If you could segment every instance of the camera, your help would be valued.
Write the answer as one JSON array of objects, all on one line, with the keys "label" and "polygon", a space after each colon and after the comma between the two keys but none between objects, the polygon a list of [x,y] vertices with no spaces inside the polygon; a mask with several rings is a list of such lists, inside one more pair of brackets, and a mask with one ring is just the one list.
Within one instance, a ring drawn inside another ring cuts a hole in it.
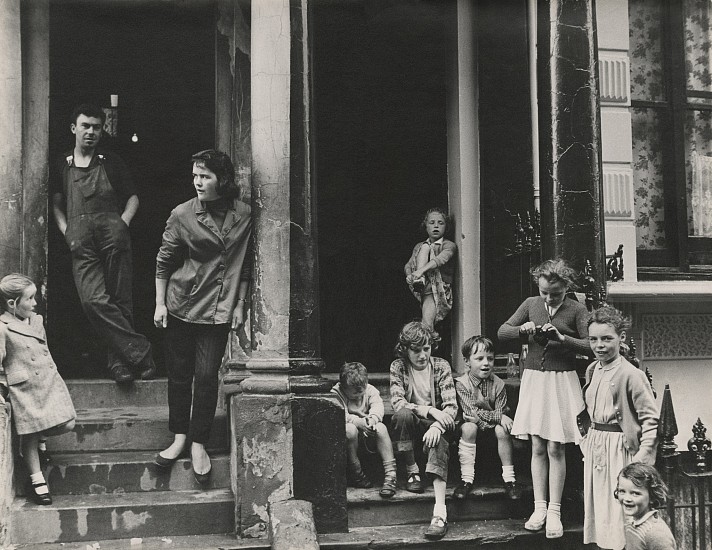
[{"label": "camera", "polygon": [[546,346],[546,345],[550,339],[554,339],[555,331],[552,329],[546,331],[540,326],[536,326],[535,333],[532,337],[535,342],[542,346]]}]

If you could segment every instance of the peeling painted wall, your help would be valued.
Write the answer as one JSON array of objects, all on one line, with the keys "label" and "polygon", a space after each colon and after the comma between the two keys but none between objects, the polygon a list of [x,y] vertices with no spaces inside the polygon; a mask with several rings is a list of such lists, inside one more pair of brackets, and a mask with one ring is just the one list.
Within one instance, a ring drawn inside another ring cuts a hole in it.
[{"label": "peeling painted wall", "polygon": [[10,404],[0,397],[0,547],[4,547],[8,540],[10,514],[9,509],[14,496],[12,484],[14,468],[12,452],[11,411]]}]

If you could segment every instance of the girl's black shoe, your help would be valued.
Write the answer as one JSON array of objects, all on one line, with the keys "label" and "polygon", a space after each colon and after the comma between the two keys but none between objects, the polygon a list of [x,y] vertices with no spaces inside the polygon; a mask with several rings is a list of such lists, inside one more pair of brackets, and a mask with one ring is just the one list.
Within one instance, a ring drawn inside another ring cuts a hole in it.
[{"label": "girl's black shoe", "polygon": [[196,473],[198,472],[193,471],[195,480],[202,486],[203,486],[209,483],[210,478],[212,471],[212,464],[211,467],[206,473],[202,474]]},{"label": "girl's black shoe", "polygon": [[38,505],[52,505],[52,498],[49,492],[42,494],[37,493],[37,488],[44,487],[48,487],[45,481],[41,483],[31,483],[31,490],[28,496]]}]

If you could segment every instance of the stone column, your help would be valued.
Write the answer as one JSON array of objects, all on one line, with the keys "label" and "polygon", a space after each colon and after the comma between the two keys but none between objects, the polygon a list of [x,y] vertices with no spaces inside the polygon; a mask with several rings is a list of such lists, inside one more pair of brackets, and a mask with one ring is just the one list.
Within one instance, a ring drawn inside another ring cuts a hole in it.
[{"label": "stone column", "polygon": [[22,267],[21,255],[22,229],[22,86],[21,37],[21,0],[3,0],[0,4],[0,114],[0,135],[2,139],[0,143],[0,264],[4,272],[20,271]]},{"label": "stone column", "polygon": [[[47,264],[48,179],[49,167],[49,20],[50,15],[49,0],[34,0],[22,3],[22,57],[23,127],[22,152],[23,156],[22,179],[23,208],[22,271],[33,279],[39,288],[46,284]],[[38,307],[43,314],[43,301]]]},{"label": "stone column", "polygon": [[595,9],[594,0],[540,0],[538,7],[538,77],[540,136],[540,168],[543,254],[545,258],[562,257],[581,271],[587,258],[594,267],[594,276],[599,284],[605,283],[604,229],[601,195],[601,152]]},{"label": "stone column", "polygon": [[331,385],[319,376],[324,363],[319,357],[318,276],[314,206],[314,183],[312,164],[310,50],[307,0],[265,0],[252,4],[251,60],[252,204],[255,250],[255,263],[252,292],[252,354],[247,364],[249,375],[241,384],[242,393],[231,395],[233,446],[233,486],[236,496],[236,529],[241,536],[267,537],[270,505],[293,498],[307,500],[313,503],[316,526],[322,532],[347,530],[345,487],[344,422],[343,409],[326,393]]}]

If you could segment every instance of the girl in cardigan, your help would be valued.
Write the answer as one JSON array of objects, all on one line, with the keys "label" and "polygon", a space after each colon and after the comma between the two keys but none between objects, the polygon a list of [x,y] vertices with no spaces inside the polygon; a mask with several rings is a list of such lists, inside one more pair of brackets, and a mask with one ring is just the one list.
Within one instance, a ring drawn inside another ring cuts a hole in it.
[{"label": "girl in cardigan", "polygon": [[17,434],[21,436],[21,451],[30,476],[31,488],[30,497],[39,505],[50,505],[52,501],[48,487],[41,470],[38,448],[40,438],[67,432],[74,428],[76,414],[67,387],[58,372],[47,346],[42,316],[34,314],[36,288],[30,278],[20,274],[9,274],[0,281],[0,376],[0,396],[9,396],[12,407],[14,425]]},{"label": "girl in cardigan", "polygon": [[404,269],[410,290],[421,303],[422,315],[422,322],[431,328],[438,322],[444,319],[452,308],[453,300],[451,287],[453,280],[455,254],[457,250],[455,243],[445,238],[445,234],[449,227],[449,218],[445,211],[439,208],[431,208],[426,214],[422,224],[428,236],[426,240],[416,244],[409,260]]},{"label": "girl in cardigan", "polygon": [[582,436],[590,426],[580,446],[584,457],[584,544],[595,543],[601,548],[619,550],[626,546],[623,512],[613,497],[617,484],[617,474],[625,466],[633,462],[654,464],[657,444],[657,429],[659,413],[648,379],[643,372],[632,365],[620,355],[620,348],[628,323],[619,310],[607,306],[594,311],[589,323],[589,342],[597,360],[587,368],[584,394],[587,415],[581,415]]},{"label": "girl in cardigan", "polygon": [[626,550],[677,550],[676,542],[668,526],[660,515],[657,509],[664,505],[667,497],[667,490],[665,485],[656,469],[652,466],[640,463],[632,463],[622,469],[618,476],[617,488],[614,494],[621,505],[626,522],[625,529],[625,536]]},{"label": "girl in cardigan", "polygon": [[536,531],[546,526],[546,538],[558,538],[564,534],[560,516],[561,500],[566,473],[565,451],[564,444],[578,441],[580,436],[575,417],[584,409],[579,380],[575,370],[576,353],[589,355],[587,323],[589,315],[584,305],[566,296],[567,290],[574,285],[575,272],[562,259],[547,260],[530,272],[539,288],[539,296],[526,299],[512,316],[498,329],[499,342],[528,341],[529,353],[523,363],[524,368],[520,390],[520,398],[511,433],[521,438],[532,437],[532,474],[535,510],[525,525],[526,529]]}]

